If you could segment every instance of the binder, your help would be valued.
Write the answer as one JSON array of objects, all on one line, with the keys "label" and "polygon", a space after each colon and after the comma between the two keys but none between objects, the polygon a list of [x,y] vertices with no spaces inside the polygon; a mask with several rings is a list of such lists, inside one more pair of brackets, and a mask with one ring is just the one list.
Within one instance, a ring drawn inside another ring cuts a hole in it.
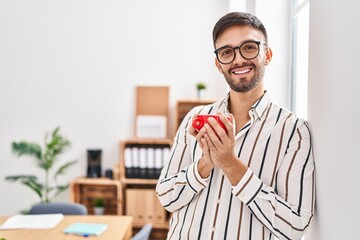
[{"label": "binder", "polygon": [[163,165],[163,153],[162,148],[156,148],[155,151],[155,176],[157,179],[160,175]]},{"label": "binder", "polygon": [[142,147],[140,148],[139,149],[139,178],[147,178],[147,159],[146,148]]},{"label": "binder", "polygon": [[147,147],[147,158],[148,174],[148,178],[153,179],[157,178],[156,177],[155,168],[155,149],[153,147],[149,147],[148,149]]},{"label": "binder", "polygon": [[132,147],[132,156],[133,172],[133,178],[139,178],[140,175],[139,170],[140,172],[139,159],[139,148],[137,146],[133,146],[135,147]]},{"label": "binder", "polygon": [[126,147],[124,151],[124,155],[125,159],[124,158],[125,168],[125,174],[126,178],[133,178],[134,173],[133,168],[132,150],[130,147]]}]

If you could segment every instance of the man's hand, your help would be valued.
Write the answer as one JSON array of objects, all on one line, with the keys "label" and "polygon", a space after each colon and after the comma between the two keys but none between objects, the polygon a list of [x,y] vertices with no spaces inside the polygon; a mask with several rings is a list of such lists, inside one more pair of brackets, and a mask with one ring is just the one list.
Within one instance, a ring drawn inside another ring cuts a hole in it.
[{"label": "man's hand", "polygon": [[[214,167],[214,165],[211,159],[210,155],[210,151],[207,142],[204,137],[204,135],[206,132],[205,128],[200,129],[199,133],[194,127],[193,129],[192,125],[189,129],[189,133],[196,138],[199,145],[202,150],[203,153],[201,158],[199,161],[198,165],[198,169],[199,173],[202,178],[208,178],[211,172]],[[194,115],[193,118],[197,118],[197,115]]]},{"label": "man's hand", "polygon": [[230,122],[222,113],[220,119],[224,125],[226,130],[225,130],[219,125],[215,119],[211,118],[208,119],[208,123],[201,130],[205,129],[205,133],[203,135],[206,141],[205,142],[202,140],[203,145],[207,144],[206,145],[209,150],[211,159],[214,165],[219,168],[223,171],[230,181],[232,185],[236,185],[247,171],[247,167],[238,159],[234,153],[235,139],[234,127],[232,122],[234,122],[232,114]]},{"label": "man's hand", "polygon": [[[235,139],[233,127],[232,123],[221,113],[220,119],[223,123],[226,130],[224,130],[214,118],[208,118],[208,124],[205,124],[204,129],[205,127],[205,133],[203,134],[208,146],[210,153],[211,158],[214,164],[221,169],[229,167],[232,165],[232,161],[237,158],[234,154]],[[230,114],[231,121],[233,120],[233,116]]]}]

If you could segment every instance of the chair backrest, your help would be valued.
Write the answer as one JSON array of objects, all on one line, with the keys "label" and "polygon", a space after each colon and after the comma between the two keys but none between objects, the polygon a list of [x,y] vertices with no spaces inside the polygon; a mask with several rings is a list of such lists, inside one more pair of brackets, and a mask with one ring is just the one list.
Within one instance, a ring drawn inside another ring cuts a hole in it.
[{"label": "chair backrest", "polygon": [[84,205],[77,203],[41,203],[34,206],[30,209],[29,214],[48,214],[61,213],[65,215],[87,215],[87,209]]},{"label": "chair backrest", "polygon": [[141,228],[140,231],[135,234],[131,239],[132,240],[148,240],[150,236],[152,229],[152,224],[147,224]]}]

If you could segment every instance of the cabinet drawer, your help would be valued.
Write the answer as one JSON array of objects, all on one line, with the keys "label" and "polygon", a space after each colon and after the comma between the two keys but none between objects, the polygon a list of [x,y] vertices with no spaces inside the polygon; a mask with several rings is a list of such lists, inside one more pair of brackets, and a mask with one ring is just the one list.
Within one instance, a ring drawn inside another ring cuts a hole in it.
[{"label": "cabinet drawer", "polygon": [[145,223],[162,224],[167,223],[166,212],[160,203],[154,189],[126,189],[125,196],[126,194],[126,214],[134,216],[134,224],[147,224]]}]

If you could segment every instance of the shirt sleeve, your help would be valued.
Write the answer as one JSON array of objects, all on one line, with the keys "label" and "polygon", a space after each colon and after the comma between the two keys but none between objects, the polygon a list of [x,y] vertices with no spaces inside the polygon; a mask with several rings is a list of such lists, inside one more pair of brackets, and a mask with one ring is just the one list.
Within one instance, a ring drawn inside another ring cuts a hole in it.
[{"label": "shirt sleeve", "polygon": [[233,194],[245,204],[260,222],[272,232],[276,236],[280,239],[301,239],[305,232],[313,216],[315,196],[315,174],[314,163],[311,144],[310,133],[307,125],[304,123],[297,128],[293,137],[290,141],[281,165],[280,165],[276,174],[276,178],[274,188],[263,183],[249,168],[237,185],[233,187]]},{"label": "shirt sleeve", "polygon": [[197,168],[199,159],[193,160],[193,151],[196,147],[196,141],[192,144],[191,138],[194,138],[186,131],[191,123],[192,116],[194,111],[190,111],[186,116],[180,126],[174,140],[174,143],[170,152],[170,158],[165,163],[156,187],[156,192],[159,198],[160,202],[166,210],[172,212],[177,210],[188,204],[200,191],[208,185],[207,179],[202,179]]}]

